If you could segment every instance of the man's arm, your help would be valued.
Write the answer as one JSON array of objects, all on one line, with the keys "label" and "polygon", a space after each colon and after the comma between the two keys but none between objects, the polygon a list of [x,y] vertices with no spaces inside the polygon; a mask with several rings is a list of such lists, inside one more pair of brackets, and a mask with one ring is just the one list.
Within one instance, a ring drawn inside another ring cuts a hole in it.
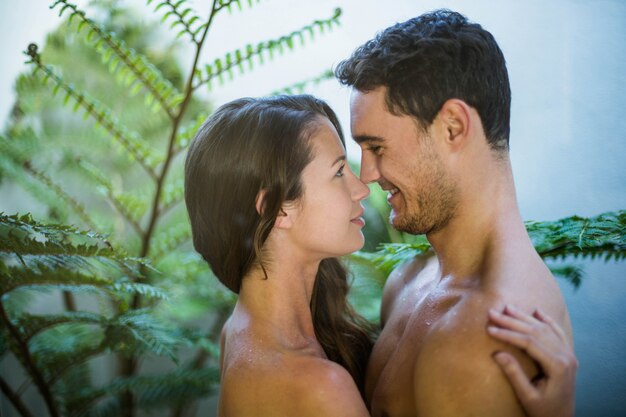
[{"label": "man's arm", "polygon": [[487,308],[482,305],[474,305],[467,303],[450,311],[431,329],[417,360],[414,371],[415,393],[415,403],[418,415],[427,417],[444,416],[522,416],[526,415],[511,385],[491,356],[497,352],[505,352],[516,358],[528,380],[533,378],[538,372],[531,359],[518,349],[489,337],[485,330],[487,323]]}]

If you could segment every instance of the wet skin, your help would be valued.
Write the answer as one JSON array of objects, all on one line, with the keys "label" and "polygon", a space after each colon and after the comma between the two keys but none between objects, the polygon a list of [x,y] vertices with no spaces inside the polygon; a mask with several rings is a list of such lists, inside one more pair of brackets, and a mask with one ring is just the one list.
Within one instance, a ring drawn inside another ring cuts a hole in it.
[{"label": "wet skin", "polygon": [[533,248],[519,215],[508,157],[496,160],[487,145],[477,112],[459,100],[448,100],[428,130],[420,130],[409,116],[392,114],[387,110],[384,88],[364,93],[354,91],[351,101],[351,128],[353,136],[362,149],[361,180],[367,183],[376,182],[390,193],[391,221],[395,228],[416,234],[425,233],[437,254],[412,261],[392,273],[385,285],[381,315],[382,331],[370,357],[366,382],[366,396],[373,417],[433,416],[525,416],[510,384],[493,359],[492,354],[498,351],[510,352],[520,363],[529,379],[538,376],[538,368],[530,358],[519,350],[490,338],[486,331],[489,308],[501,309],[506,304],[515,304],[528,313],[539,307],[551,316],[566,332],[571,347],[571,328],[566,308],[556,282]]}]

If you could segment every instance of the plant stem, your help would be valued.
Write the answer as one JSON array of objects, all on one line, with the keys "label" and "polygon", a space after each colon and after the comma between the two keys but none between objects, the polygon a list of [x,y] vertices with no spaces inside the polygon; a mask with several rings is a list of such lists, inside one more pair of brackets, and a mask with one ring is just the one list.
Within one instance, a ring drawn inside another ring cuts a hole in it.
[{"label": "plant stem", "polygon": [[35,417],[31,413],[26,407],[17,394],[13,392],[8,384],[5,380],[0,377],[0,390],[4,393],[11,403],[15,409],[19,412],[22,417]]},{"label": "plant stem", "polygon": [[[221,308],[218,312],[217,316],[209,331],[209,335],[215,335],[215,339],[218,340],[223,326],[230,314],[230,308]],[[183,403],[172,409],[171,417],[181,417],[189,415],[194,415],[189,411],[197,406],[198,400],[190,400]],[[208,352],[204,349],[198,349],[197,353],[187,366],[191,369],[201,369],[210,356]]]},{"label": "plant stem", "polygon": [[68,291],[63,291],[62,294],[63,298],[64,306],[67,311],[76,311],[76,302],[74,297],[72,293]]},{"label": "plant stem", "polygon": [[23,364],[33,380],[45,402],[51,417],[59,417],[60,415],[52,393],[41,373],[35,364],[34,360],[31,355],[26,342],[21,337],[18,330],[13,326],[5,311],[2,303],[0,301],[0,320],[8,330],[8,332],[13,338],[19,348],[19,354],[23,360]]},{"label": "plant stem", "polygon": [[[193,95],[193,78],[199,61],[200,53],[213,19],[218,9],[216,8],[217,0],[214,0],[211,12],[201,38],[196,44],[197,46],[192,66],[187,80],[184,94],[184,98],[179,108],[178,113],[174,118],[172,122],[172,129],[170,134],[166,156],[162,169],[156,180],[156,188],[154,198],[151,207],[148,226],[143,235],[142,246],[139,256],[143,258],[149,254],[151,242],[156,224],[160,216],[160,201],[163,188],[169,169],[172,160],[175,154],[174,150],[174,146],[179,127],[184,115]],[[128,377],[134,375],[137,369],[137,362],[135,358],[120,358],[118,365],[119,373],[123,376]],[[128,391],[119,396],[125,411],[125,417],[134,417],[134,400],[132,392]],[[141,303],[141,298],[139,294],[134,294],[131,306],[132,310],[140,307]],[[142,272],[146,270],[142,267]]]}]

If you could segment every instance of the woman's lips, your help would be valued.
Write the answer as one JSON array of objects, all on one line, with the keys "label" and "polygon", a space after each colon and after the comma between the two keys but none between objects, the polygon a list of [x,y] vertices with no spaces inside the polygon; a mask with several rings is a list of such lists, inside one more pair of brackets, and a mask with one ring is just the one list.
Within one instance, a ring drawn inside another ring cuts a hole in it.
[{"label": "woman's lips", "polygon": [[355,217],[350,220],[351,222],[359,226],[359,227],[363,227],[365,224],[365,222],[362,216],[363,216],[364,210],[362,207],[361,209]]}]

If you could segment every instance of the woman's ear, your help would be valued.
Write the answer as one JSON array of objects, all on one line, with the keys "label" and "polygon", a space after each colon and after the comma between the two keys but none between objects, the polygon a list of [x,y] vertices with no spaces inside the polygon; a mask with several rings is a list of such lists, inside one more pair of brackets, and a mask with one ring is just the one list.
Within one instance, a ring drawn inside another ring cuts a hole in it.
[{"label": "woman's ear", "polygon": [[[284,203],[280,209],[275,222],[274,227],[285,229],[291,227],[292,223],[293,211],[294,203]],[[256,210],[259,215],[262,215],[265,209],[265,198],[267,193],[267,189],[261,189],[258,193],[256,197],[255,204]]]},{"label": "woman's ear", "polygon": [[275,221],[274,226],[279,229],[290,229],[293,223],[292,219],[293,215],[291,210],[286,210],[282,206]]},{"label": "woman's ear", "polygon": [[257,213],[260,215],[262,215],[265,209],[265,198],[267,191],[267,189],[261,189],[257,194],[255,201],[255,205]]}]

